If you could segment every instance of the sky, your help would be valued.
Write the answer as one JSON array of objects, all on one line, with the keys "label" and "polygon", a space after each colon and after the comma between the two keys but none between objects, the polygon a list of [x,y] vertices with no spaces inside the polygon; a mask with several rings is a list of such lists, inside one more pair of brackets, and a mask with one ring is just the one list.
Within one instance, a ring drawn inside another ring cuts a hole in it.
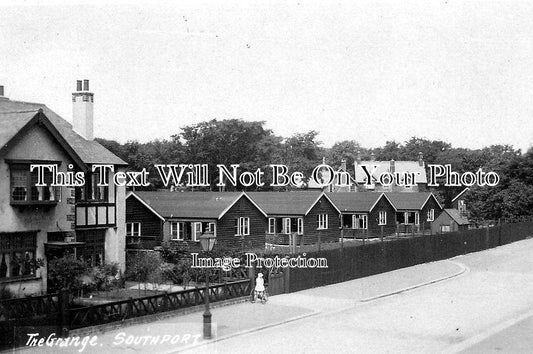
[{"label": "sky", "polygon": [[163,2],[121,1],[112,6],[101,2],[57,1],[45,6],[38,1],[0,2],[0,85],[5,85],[5,95],[11,99],[44,103],[67,120],[72,116],[71,94],[78,79],[88,79],[95,96],[95,136],[119,141],[165,139],[180,132],[180,127],[213,119],[242,119],[248,121],[265,121],[265,126],[284,137],[313,130],[319,131],[318,138],[326,148],[341,140],[355,140],[365,147],[374,148],[391,141],[403,142],[414,136],[451,143],[455,147],[478,148],[495,144],[510,144],[524,151],[533,145],[533,3],[514,1],[488,2],[458,1],[303,1],[225,1]]}]

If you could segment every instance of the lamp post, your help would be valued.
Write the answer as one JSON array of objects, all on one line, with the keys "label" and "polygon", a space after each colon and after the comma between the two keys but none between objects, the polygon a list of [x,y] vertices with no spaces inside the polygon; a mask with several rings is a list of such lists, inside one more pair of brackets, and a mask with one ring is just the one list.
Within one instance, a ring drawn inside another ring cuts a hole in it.
[{"label": "lamp post", "polygon": [[[205,311],[203,315],[203,333],[204,339],[211,339],[211,315],[209,307],[209,273],[206,268],[206,285],[204,294],[205,302]],[[215,235],[211,232],[205,232],[200,238],[200,243],[203,251],[211,251],[216,243],[216,239]]]}]

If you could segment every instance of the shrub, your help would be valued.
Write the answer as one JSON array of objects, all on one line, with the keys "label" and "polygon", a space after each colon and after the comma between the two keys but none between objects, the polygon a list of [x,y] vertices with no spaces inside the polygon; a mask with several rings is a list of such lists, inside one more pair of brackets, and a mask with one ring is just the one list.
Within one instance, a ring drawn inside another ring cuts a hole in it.
[{"label": "shrub", "polygon": [[10,291],[11,290],[4,285],[2,286],[0,286],[0,300],[6,300],[14,298],[16,296]]},{"label": "shrub", "polygon": [[70,290],[72,292],[76,292],[83,288],[83,283],[82,276],[87,273],[87,265],[84,261],[76,259],[73,255],[68,254],[60,258],[53,259],[49,262],[48,273],[48,288],[53,292],[61,290],[63,288]]}]

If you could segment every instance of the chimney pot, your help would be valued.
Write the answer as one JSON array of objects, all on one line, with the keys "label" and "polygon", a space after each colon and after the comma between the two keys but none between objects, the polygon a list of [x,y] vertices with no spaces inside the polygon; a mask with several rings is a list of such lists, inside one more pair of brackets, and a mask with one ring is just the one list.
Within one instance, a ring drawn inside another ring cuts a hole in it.
[{"label": "chimney pot", "polygon": [[93,131],[93,116],[94,94],[88,91],[89,89],[89,85],[88,80],[77,80],[77,91],[72,93],[73,111],[73,129],[84,138],[88,140],[94,140]]},{"label": "chimney pot", "polygon": [[421,152],[419,152],[419,166],[423,167],[424,166],[423,153]]},{"label": "chimney pot", "polygon": [[371,154],[371,161],[375,161],[375,156],[373,151]]},{"label": "chimney pot", "polygon": [[357,163],[361,163],[361,152],[359,149],[357,152],[356,161]]}]

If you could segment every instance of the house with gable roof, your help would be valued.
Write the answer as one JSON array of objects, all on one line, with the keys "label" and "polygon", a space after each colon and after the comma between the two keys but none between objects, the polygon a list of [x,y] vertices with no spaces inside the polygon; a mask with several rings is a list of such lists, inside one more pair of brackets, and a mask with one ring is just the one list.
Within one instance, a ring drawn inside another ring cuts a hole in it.
[{"label": "house with gable roof", "polygon": [[412,193],[394,192],[384,193],[396,209],[396,221],[399,228],[398,232],[409,232],[430,229],[433,221],[439,216],[443,209],[441,205],[433,194],[429,192],[418,192]]},{"label": "house with gable roof", "polygon": [[[115,262],[123,269],[125,264],[125,231],[124,226],[125,204],[125,187],[116,187],[112,182],[107,186],[98,186],[97,182],[100,176],[92,171],[93,164],[111,164],[117,172],[126,168],[126,163],[118,157],[93,140],[93,114],[94,94],[89,91],[89,82],[79,80],[77,84],[77,90],[72,94],[73,110],[73,125],[42,104],[10,100],[5,96],[2,85],[0,90],[0,283],[15,292],[22,290],[20,295],[41,293],[47,291],[47,277],[48,261],[69,252],[93,265]],[[79,172],[84,176],[85,184],[77,187],[52,185],[53,177],[51,171],[44,169],[43,183],[38,183],[37,169],[31,170],[31,164],[54,164],[62,174]],[[34,265],[37,259],[44,260],[44,266],[36,269]]]},{"label": "house with gable roof", "polygon": [[[321,190],[325,192],[357,192],[357,184],[355,180],[352,175],[348,173],[347,169],[346,160],[342,158],[340,167],[336,170],[334,170],[335,175],[333,178],[333,182],[327,185],[328,181],[332,180],[330,176],[331,174],[329,170],[322,170],[320,174],[320,184],[310,178],[307,189],[312,190]],[[322,164],[326,164],[325,158],[323,158]]]},{"label": "house with gable roof", "polygon": [[343,237],[348,238],[362,238],[377,237],[382,235],[388,235],[396,233],[396,210],[393,204],[384,193],[359,193],[339,192],[337,193],[328,193],[329,197],[341,214]]},{"label": "house with gable roof", "polygon": [[460,211],[456,209],[444,209],[443,211],[436,219],[432,224],[432,233],[444,233],[451,232],[469,230],[470,221],[463,215],[461,215]]},{"label": "house with gable roof", "polygon": [[340,223],[339,218],[340,212],[325,192],[318,191],[296,191],[292,192],[247,192],[246,194],[266,213],[268,220],[267,237],[272,243],[289,244],[289,235],[296,235],[298,244],[308,244],[320,242],[338,242],[340,235]]},{"label": "house with gable roof", "polygon": [[213,234],[217,240],[215,248],[229,248],[250,250],[255,249],[264,249],[265,243],[265,231],[267,226],[266,213],[247,195],[243,192],[174,192],[168,191],[146,192],[137,191],[129,192],[126,198],[126,212],[127,248],[132,249],[152,249],[164,242],[187,243],[192,251],[202,250],[199,243],[201,235],[208,233]]},{"label": "house with gable roof", "polygon": [[[372,156],[371,161],[361,161],[359,153],[354,165],[355,175],[355,181],[357,185],[357,191],[394,192],[423,192],[427,191],[427,185],[428,181],[422,153],[419,153],[419,157],[418,161],[375,161]],[[399,177],[390,185],[384,185],[380,183],[380,176],[386,173],[390,173]],[[409,177],[413,175],[414,179]]]}]

